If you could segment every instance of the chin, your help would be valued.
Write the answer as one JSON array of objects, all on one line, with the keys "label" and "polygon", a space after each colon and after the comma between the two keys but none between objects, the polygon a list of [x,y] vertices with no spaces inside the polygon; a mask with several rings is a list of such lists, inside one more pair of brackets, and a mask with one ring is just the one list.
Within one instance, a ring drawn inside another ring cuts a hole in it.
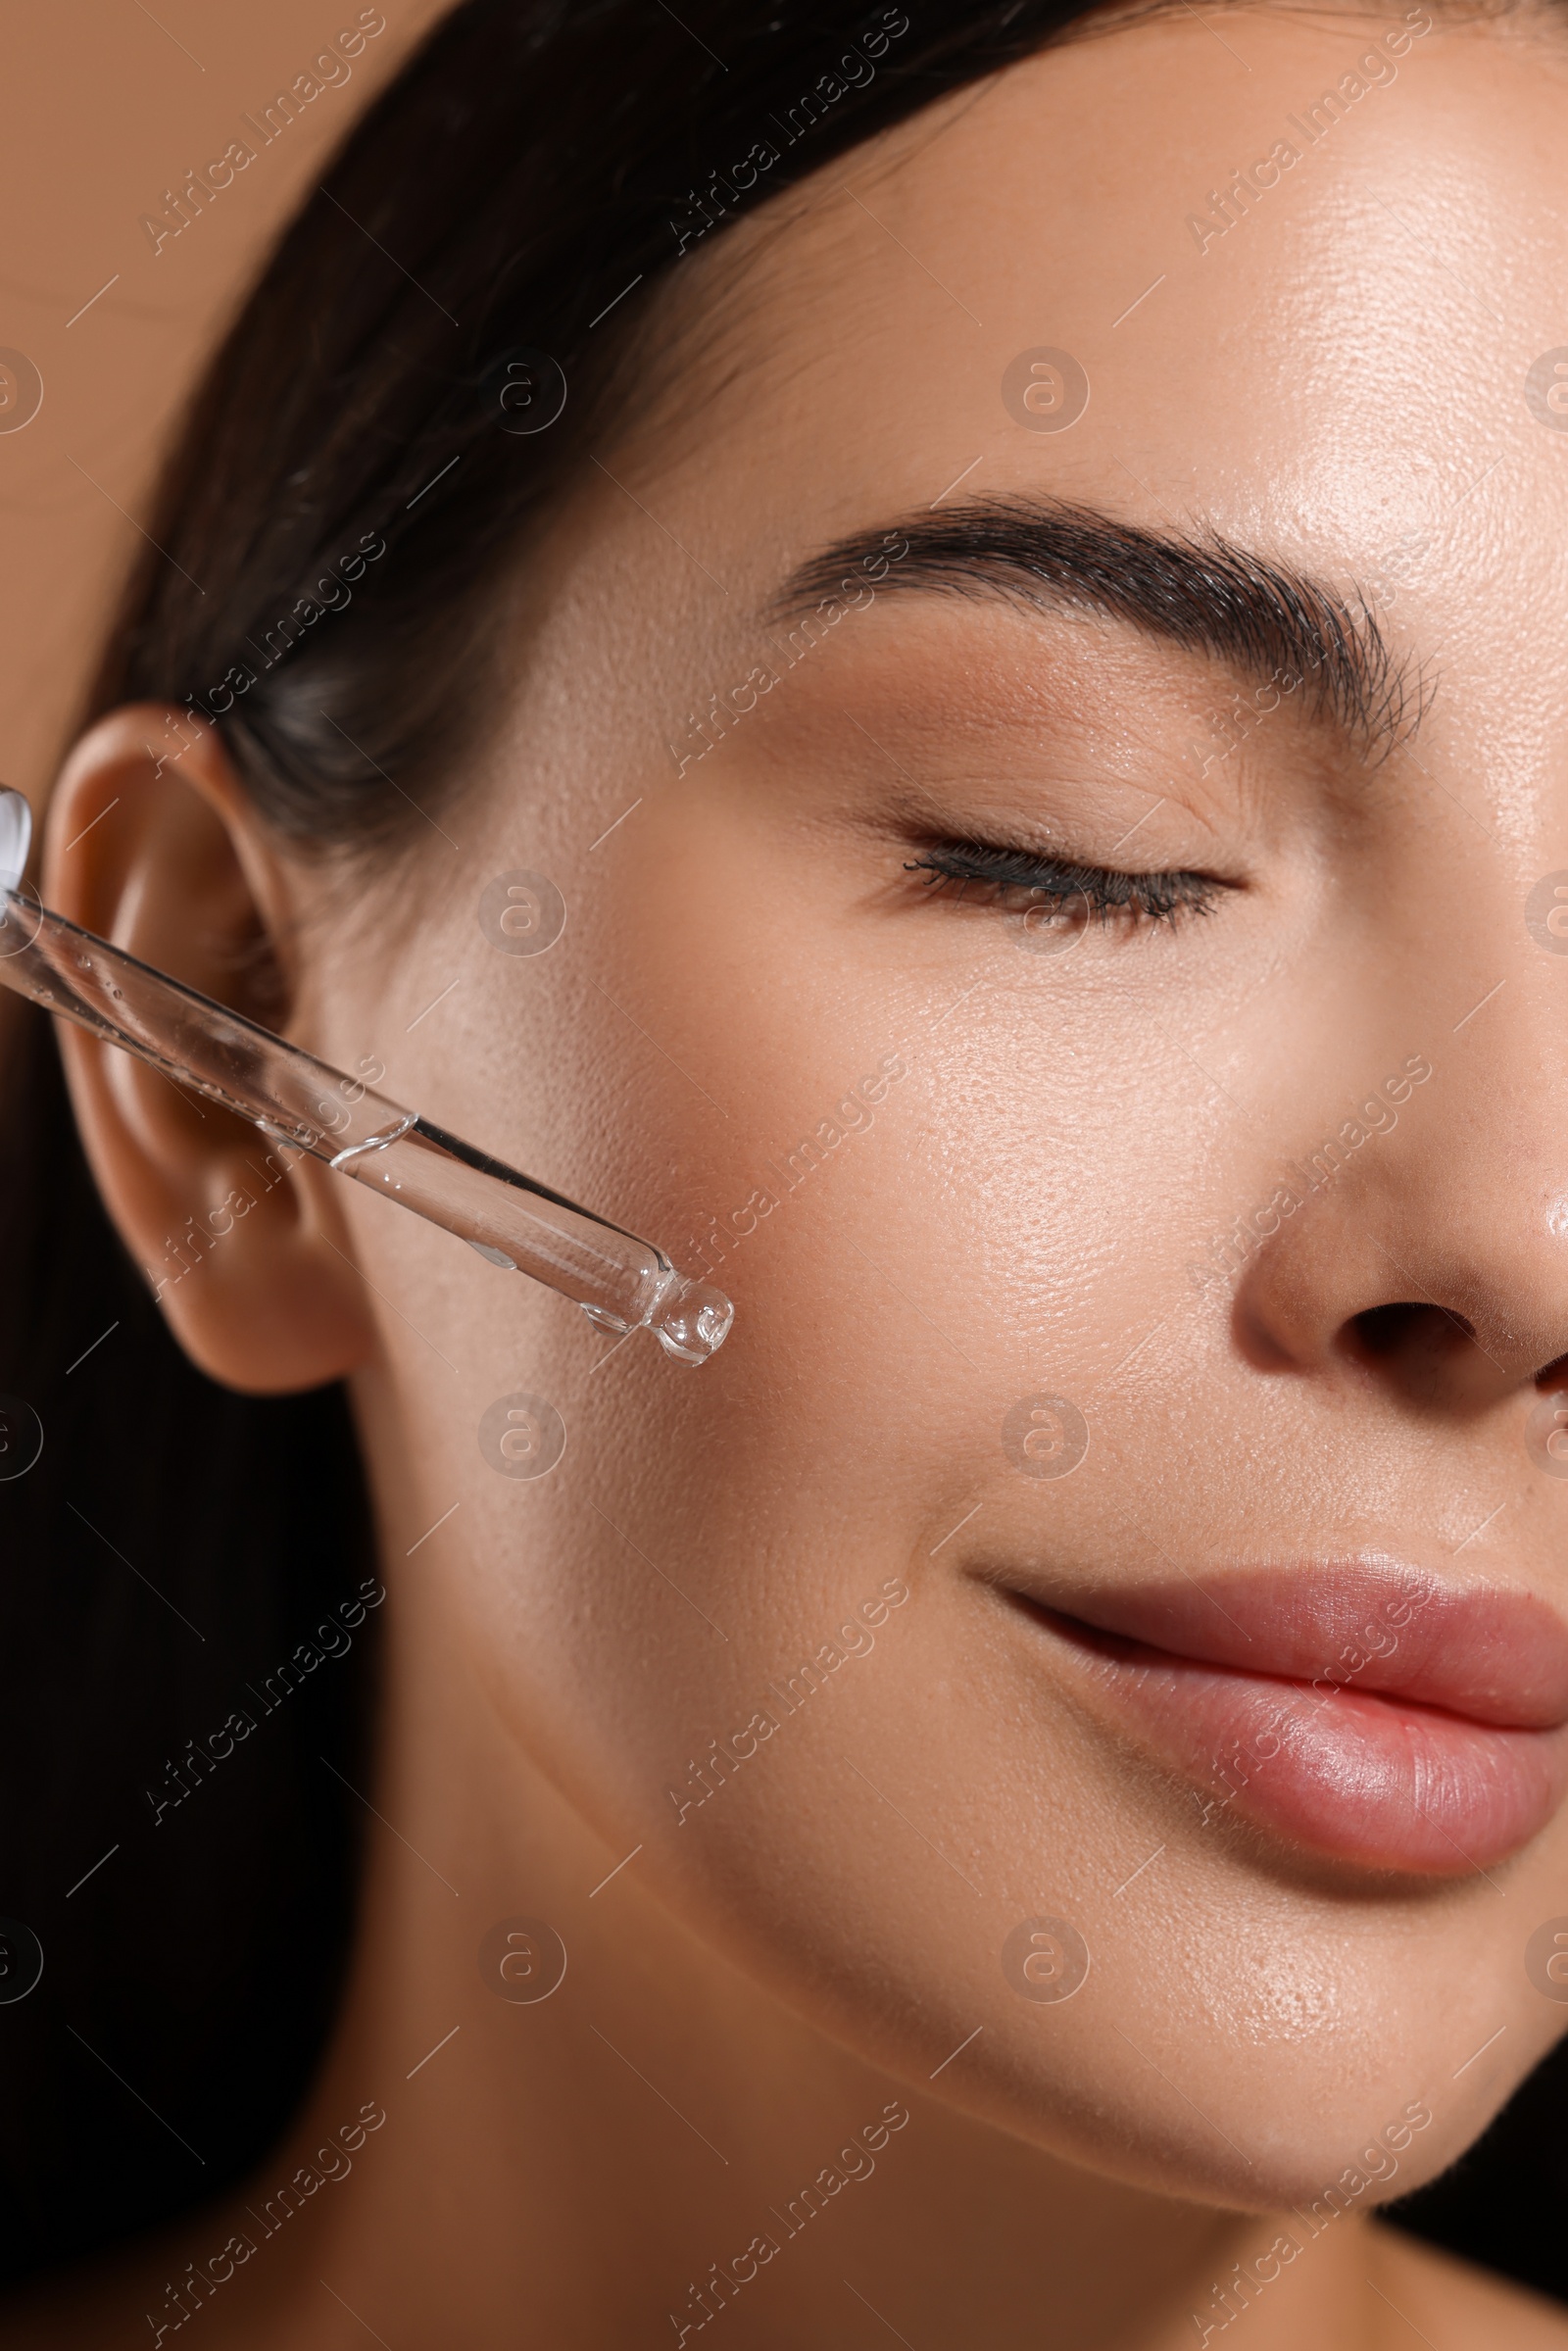
[{"label": "chin", "polygon": [[[1461,2100],[1445,2065],[1428,2069],[1449,2093],[1403,2094],[1385,2080],[1366,2089],[1348,2082],[1329,2042],[1311,2063],[1282,2067],[1269,2055],[1250,2070],[1250,2079],[1226,2083],[1188,2061],[1186,2079],[1200,2081],[1200,2115],[1170,2078],[1148,2068],[1132,2076],[1119,2064],[1032,2086],[995,2084],[1004,2103],[977,2100],[978,2111],[1052,2155],[1151,2193],[1227,2211],[1287,2216],[1303,2245],[1351,2212],[1365,2216],[1424,2185],[1449,2168],[1480,2135],[1516,2084],[1513,2072]],[[1105,2037],[1117,2040],[1113,2019]]]}]

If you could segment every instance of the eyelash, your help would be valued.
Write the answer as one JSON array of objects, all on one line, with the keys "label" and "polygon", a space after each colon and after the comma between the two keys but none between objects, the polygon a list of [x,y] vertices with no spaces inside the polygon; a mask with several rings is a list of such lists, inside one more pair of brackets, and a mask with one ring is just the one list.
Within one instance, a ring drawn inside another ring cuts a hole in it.
[{"label": "eyelash", "polygon": [[948,897],[953,884],[961,900],[970,884],[979,883],[993,894],[983,902],[1008,911],[1026,911],[1024,904],[1060,906],[1082,896],[1092,917],[1104,924],[1119,916],[1135,928],[1174,922],[1183,915],[1208,913],[1225,885],[1204,874],[1189,871],[1130,872],[1057,859],[1019,847],[965,839],[937,843],[920,857],[906,861],[905,871],[925,873],[927,887],[937,897]]}]

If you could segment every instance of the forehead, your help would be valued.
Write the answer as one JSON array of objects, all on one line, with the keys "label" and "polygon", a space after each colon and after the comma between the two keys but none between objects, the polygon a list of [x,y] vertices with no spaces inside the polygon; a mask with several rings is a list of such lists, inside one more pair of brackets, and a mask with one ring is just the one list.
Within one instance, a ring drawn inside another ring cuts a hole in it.
[{"label": "forehead", "polygon": [[1428,555],[1485,544],[1513,605],[1545,591],[1538,552],[1566,517],[1568,439],[1549,401],[1552,346],[1568,342],[1560,265],[1568,214],[1568,43],[1550,19],[1446,23],[1418,8],[1390,18],[1244,9],[1154,20],[1075,39],[934,109],[728,230],[673,289],[688,428],[650,434],[646,456],[735,570],[764,575],[819,539],[956,494],[1042,491],[1184,524],[1199,520],[1342,578],[1407,555],[1412,533]]}]

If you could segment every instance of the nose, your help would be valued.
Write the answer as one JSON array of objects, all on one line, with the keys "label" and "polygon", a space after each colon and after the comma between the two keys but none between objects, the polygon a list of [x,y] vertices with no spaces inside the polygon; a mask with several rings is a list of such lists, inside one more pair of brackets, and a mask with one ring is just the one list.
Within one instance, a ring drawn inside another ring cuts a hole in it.
[{"label": "nose", "polygon": [[1349,1116],[1326,1122],[1290,1162],[1278,1227],[1247,1264],[1234,1297],[1234,1330],[1244,1353],[1260,1370],[1374,1378],[1393,1400],[1416,1410],[1479,1409],[1518,1389],[1568,1384],[1568,1002],[1549,974],[1521,965],[1472,1023],[1441,1024],[1431,1053],[1403,1055]]}]

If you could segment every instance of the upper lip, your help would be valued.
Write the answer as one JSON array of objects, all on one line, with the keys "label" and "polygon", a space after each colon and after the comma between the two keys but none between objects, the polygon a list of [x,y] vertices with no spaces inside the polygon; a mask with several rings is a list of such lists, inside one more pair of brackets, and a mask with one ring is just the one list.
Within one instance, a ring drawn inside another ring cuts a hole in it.
[{"label": "upper lip", "polygon": [[1043,1569],[990,1569],[986,1577],[1077,1632],[1102,1636],[1119,1651],[1128,1643],[1242,1674],[1321,1686],[1336,1684],[1494,1726],[1545,1730],[1568,1722],[1568,1627],[1554,1608],[1539,1596],[1504,1588],[1455,1584],[1437,1572],[1381,1556],[1302,1563],[1230,1565],[1155,1580],[1094,1582]]}]

